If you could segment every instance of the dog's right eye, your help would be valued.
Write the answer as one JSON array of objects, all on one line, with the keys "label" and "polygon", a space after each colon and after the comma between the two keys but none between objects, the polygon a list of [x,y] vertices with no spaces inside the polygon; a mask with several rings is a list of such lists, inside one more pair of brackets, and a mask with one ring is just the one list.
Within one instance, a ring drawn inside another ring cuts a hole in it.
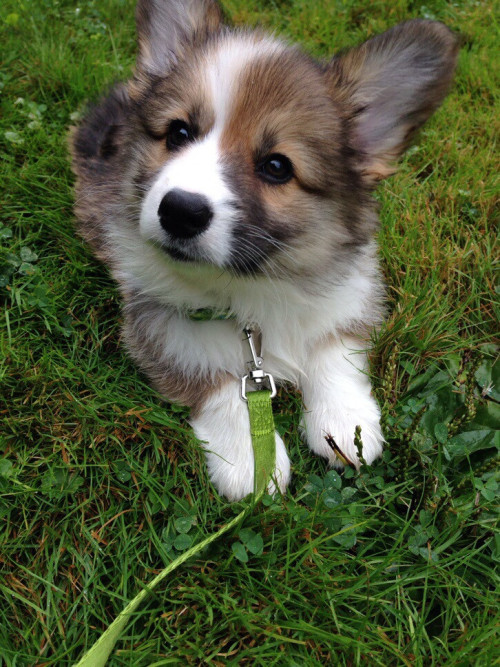
[{"label": "dog's right eye", "polygon": [[187,123],[181,120],[173,120],[168,127],[166,141],[168,150],[174,151],[193,141],[194,135],[191,129]]}]

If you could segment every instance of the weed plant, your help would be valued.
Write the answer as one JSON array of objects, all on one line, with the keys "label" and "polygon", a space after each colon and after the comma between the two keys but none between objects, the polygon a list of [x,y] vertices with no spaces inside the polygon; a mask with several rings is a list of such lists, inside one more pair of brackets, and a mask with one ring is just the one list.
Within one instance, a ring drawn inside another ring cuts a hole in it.
[{"label": "weed plant", "polygon": [[[396,0],[390,3],[364,0],[228,0],[224,5],[235,23],[258,23],[300,42],[316,56],[326,56],[411,17],[438,18],[462,34],[462,48],[456,82],[450,95],[403,160],[399,173],[379,189],[381,256],[388,283],[389,320],[374,340],[372,371],[388,444],[382,460],[372,467],[336,473],[303,447],[298,434],[299,396],[282,390],[276,402],[277,426],[286,438],[294,465],[294,480],[285,498],[266,498],[239,530],[178,570],[137,614],[109,661],[110,666],[211,665],[355,666],[493,665],[497,657],[499,535],[496,531],[498,487],[499,366],[495,363],[493,257],[496,180],[495,141],[498,42],[492,1]],[[120,346],[120,314],[117,293],[109,277],[74,232],[72,214],[72,179],[67,153],[67,129],[102,88],[130,74],[135,49],[132,0],[3,0],[0,7],[0,304],[0,662],[9,667],[71,665],[143,585],[178,554],[242,510],[221,500],[212,489],[182,408],[165,404],[137,371]]]}]

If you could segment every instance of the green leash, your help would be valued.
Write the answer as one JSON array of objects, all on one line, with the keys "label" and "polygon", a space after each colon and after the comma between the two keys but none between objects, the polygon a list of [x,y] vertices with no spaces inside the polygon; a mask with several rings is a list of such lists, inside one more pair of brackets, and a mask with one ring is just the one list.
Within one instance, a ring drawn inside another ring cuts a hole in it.
[{"label": "green leash", "polygon": [[[242,397],[248,404],[252,444],[254,453],[254,490],[253,501],[243,511],[217,531],[186,551],[173,561],[133,598],[74,667],[104,667],[118,639],[132,619],[132,615],[158,585],[171,573],[193,556],[199,553],[209,545],[238,525],[246,515],[262,498],[275,467],[275,431],[271,400],[276,392],[273,377],[260,369],[263,360],[255,354],[251,329],[245,329],[245,334],[249,343],[255,367],[242,380]],[[271,386],[271,390],[263,389],[246,392],[247,380],[259,385],[266,379]]]},{"label": "green leash", "polygon": [[276,460],[276,451],[275,431],[271,400],[271,391],[267,390],[252,391],[247,396],[250,422],[252,444],[254,452],[254,495],[257,502],[267,489],[267,485],[274,471]]}]

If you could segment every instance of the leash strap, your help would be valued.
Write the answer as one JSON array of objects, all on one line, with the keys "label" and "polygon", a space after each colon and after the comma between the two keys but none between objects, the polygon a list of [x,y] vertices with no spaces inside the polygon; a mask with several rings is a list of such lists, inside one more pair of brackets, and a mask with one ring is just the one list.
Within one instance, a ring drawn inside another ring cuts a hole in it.
[{"label": "leash strap", "polygon": [[250,423],[251,436],[254,454],[254,493],[256,498],[266,491],[268,482],[274,472],[276,456],[275,431],[271,399],[271,391],[266,389],[250,391],[247,395]]},{"label": "leash strap", "polygon": [[72,667],[104,667],[118,639],[133,617],[134,612],[164,578],[193,556],[197,554],[228,531],[237,526],[241,522],[251,506],[249,505],[239,514],[229,522],[223,525],[220,529],[186,551],[173,561],[165,568],[128,603],[122,611],[78,662]]},{"label": "leash strap", "polygon": [[[242,380],[242,399],[247,401],[249,413],[251,438],[254,454],[254,488],[253,503],[249,503],[243,511],[217,531],[189,549],[174,560],[133,598],[74,667],[104,667],[117,641],[137,609],[163,579],[194,555],[200,553],[203,549],[240,523],[252,507],[258,503],[265,492],[275,467],[276,457],[275,431],[271,400],[276,393],[273,376],[261,370],[262,360],[256,353],[250,328],[244,330],[252,352],[254,367]],[[258,389],[246,392],[247,379],[257,385]],[[262,388],[263,381],[271,385],[271,390]],[[205,320],[204,314],[200,321]]]}]

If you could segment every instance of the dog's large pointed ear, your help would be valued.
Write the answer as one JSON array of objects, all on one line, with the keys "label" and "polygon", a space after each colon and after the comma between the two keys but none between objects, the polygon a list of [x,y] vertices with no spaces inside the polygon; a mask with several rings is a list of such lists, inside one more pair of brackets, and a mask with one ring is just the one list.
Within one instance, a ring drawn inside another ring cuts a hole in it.
[{"label": "dog's large pointed ear", "polygon": [[348,145],[353,155],[355,167],[361,175],[365,183],[371,186],[394,172],[396,161],[407,147],[415,130],[423,124],[442,102],[448,90],[455,70],[458,48],[458,41],[454,33],[438,21],[411,20],[369,40],[360,46],[334,58],[328,66],[329,82],[333,96],[339,103],[345,114]]},{"label": "dog's large pointed ear", "polygon": [[136,70],[139,76],[144,75],[165,76],[186,45],[190,44],[195,45],[207,39],[209,35],[220,29],[223,17],[221,8],[216,0],[138,0],[136,11],[136,21],[138,40],[138,52]]}]

